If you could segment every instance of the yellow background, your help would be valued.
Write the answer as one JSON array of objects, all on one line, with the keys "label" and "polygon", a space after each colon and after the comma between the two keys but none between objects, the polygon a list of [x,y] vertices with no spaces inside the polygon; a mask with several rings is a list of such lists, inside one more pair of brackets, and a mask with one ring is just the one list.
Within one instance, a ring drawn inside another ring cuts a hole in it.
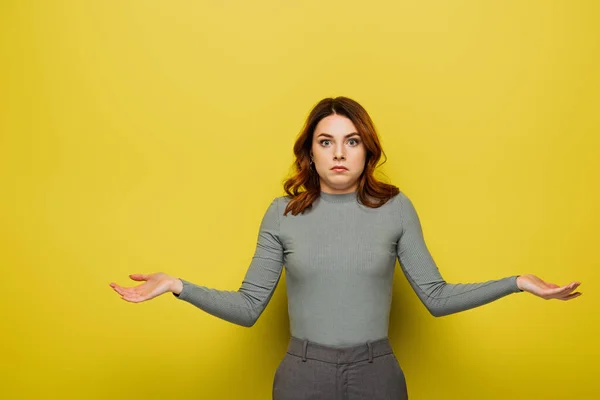
[{"label": "yellow background", "polygon": [[271,199],[280,195],[292,161],[292,145],[310,108],[323,97],[345,95],[359,101],[373,117],[389,160],[380,170],[412,199],[419,213],[429,248],[447,282],[476,282],[529,272],[561,285],[578,280],[584,296],[570,302],[546,301],[526,293],[512,295],[485,306],[443,318],[431,317],[397,268],[389,337],[407,377],[410,399],[593,399],[598,383],[598,260],[594,247],[599,243],[600,101],[600,7],[597,1],[203,1],[2,1],[0,8],[0,259],[2,274],[1,398],[14,399],[45,398],[78,399],[270,399],[273,375],[289,339],[285,279],[256,325],[250,329],[227,323],[169,295],[138,304],[124,302],[109,286],[110,281],[132,286],[127,274],[163,271],[210,287],[236,291],[253,256],[259,223]]}]

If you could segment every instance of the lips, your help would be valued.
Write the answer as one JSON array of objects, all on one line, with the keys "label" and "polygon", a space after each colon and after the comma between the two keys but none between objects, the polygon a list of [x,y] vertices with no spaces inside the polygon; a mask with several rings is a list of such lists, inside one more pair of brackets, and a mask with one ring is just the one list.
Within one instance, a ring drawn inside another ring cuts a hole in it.
[{"label": "lips", "polygon": [[346,167],[342,166],[334,166],[334,167],[330,169],[332,170],[347,171],[348,169]]}]

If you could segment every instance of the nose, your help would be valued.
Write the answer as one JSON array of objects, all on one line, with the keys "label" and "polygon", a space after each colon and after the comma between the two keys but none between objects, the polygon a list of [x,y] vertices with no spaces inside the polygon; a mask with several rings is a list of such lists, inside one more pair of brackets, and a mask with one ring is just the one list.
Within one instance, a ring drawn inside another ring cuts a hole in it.
[{"label": "nose", "polygon": [[343,145],[337,145],[339,146],[335,148],[334,156],[334,160],[338,160],[345,159],[345,155],[343,153],[344,148]]}]

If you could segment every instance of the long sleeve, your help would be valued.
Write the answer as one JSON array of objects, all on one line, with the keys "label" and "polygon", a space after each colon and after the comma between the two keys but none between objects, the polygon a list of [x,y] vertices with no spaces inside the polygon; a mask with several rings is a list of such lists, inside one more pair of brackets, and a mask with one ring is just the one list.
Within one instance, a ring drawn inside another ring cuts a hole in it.
[{"label": "long sleeve", "polygon": [[231,291],[219,290],[197,285],[182,279],[183,289],[179,295],[174,294],[177,298],[190,303],[206,312],[229,322],[248,327],[253,326],[269,302],[280,279],[283,265],[283,247],[279,237],[279,201],[276,197],[268,208],[262,220],[259,231],[256,250],[241,286],[237,291]]},{"label": "long sleeve", "polygon": [[442,277],[425,243],[419,217],[411,201],[404,193],[398,193],[400,204],[400,221],[402,230],[397,249],[397,256],[403,271],[414,291],[432,315],[438,317],[474,308],[496,300],[512,293],[521,292],[516,283],[517,275],[495,280],[480,283],[454,284],[447,283]]}]

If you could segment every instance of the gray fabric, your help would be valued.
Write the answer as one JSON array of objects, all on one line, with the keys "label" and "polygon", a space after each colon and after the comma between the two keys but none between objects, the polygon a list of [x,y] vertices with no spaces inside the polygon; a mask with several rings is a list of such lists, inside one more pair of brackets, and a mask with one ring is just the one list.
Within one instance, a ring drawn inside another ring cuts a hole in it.
[{"label": "gray fabric", "polygon": [[272,394],[273,400],[407,400],[408,394],[405,376],[392,350],[389,340],[385,338],[355,346],[341,348],[324,346],[292,337],[287,351],[274,375]]},{"label": "gray fabric", "polygon": [[[304,214],[282,216],[289,199],[286,195],[275,198],[268,207],[260,225],[256,250],[241,286],[237,291],[220,290],[194,284],[182,278],[183,290],[177,297],[219,318],[244,326],[252,326],[264,310],[272,296],[285,265],[291,336],[326,345],[341,347],[364,343],[375,338],[387,337],[392,293],[393,276],[397,258],[405,276],[416,294],[432,315],[442,316],[480,306],[512,293],[520,292],[516,284],[517,275],[479,283],[447,283],[442,277],[425,243],[420,221],[414,206],[409,198],[401,192],[379,208],[369,208],[359,203],[356,193],[336,194],[321,192],[320,196]],[[206,266],[207,270],[223,266]],[[460,268],[460,264],[453,264],[453,268]]]}]

